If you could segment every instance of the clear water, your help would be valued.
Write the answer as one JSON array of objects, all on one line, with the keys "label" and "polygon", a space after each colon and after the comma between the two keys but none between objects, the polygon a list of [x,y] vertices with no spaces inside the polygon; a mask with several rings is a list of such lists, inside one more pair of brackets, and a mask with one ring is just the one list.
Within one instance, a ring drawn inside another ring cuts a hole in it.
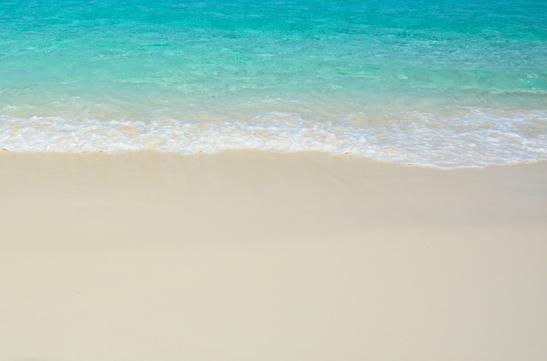
[{"label": "clear water", "polygon": [[440,0],[407,1],[299,0],[284,1],[244,0],[1,0],[0,5],[0,147],[13,151],[120,151],[149,149],[179,153],[214,152],[230,149],[259,149],[284,152],[314,150],[336,153],[350,153],[377,159],[442,167],[477,166],[547,159],[547,3],[543,0],[474,0],[462,3]]}]

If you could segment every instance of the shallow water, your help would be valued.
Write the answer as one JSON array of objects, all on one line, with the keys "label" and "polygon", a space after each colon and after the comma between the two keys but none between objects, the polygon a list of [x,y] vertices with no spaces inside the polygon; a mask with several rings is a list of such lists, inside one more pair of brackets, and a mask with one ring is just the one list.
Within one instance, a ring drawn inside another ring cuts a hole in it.
[{"label": "shallow water", "polygon": [[235,1],[69,0],[0,1],[0,146],[11,151],[117,151],[150,149],[180,153],[211,152],[240,148],[279,151],[319,150],[334,153],[348,152],[377,159],[446,167],[497,164],[547,159],[547,2],[486,0],[458,4],[446,1],[319,1],[305,0],[281,1]]}]

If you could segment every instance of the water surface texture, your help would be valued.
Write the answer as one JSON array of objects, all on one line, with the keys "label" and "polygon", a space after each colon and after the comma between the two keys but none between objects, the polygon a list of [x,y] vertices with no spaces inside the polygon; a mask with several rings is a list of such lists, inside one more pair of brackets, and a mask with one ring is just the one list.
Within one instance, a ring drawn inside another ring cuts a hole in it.
[{"label": "water surface texture", "polygon": [[13,151],[103,151],[152,150],[185,153],[214,152],[232,149],[259,149],[273,151],[323,151],[333,153],[350,153],[375,159],[447,167],[499,164],[547,159],[547,2],[540,0],[491,0],[459,2],[439,0],[410,1],[296,0],[289,1],[241,0],[206,0],[202,1],[164,0],[4,0],[0,2],[0,147]]}]

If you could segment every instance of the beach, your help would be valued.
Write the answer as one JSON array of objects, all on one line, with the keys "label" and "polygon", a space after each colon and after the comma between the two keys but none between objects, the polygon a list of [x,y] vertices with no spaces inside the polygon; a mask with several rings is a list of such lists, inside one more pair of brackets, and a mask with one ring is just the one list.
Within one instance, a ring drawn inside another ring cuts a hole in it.
[{"label": "beach", "polygon": [[456,2],[433,0],[414,1],[118,0],[0,0],[0,361],[547,361],[547,4],[546,0]]},{"label": "beach", "polygon": [[251,151],[236,151],[213,154],[183,155],[148,152],[112,154],[0,153],[0,285],[0,360],[8,360],[316,360],[544,360],[547,353],[547,162],[446,170],[378,162],[355,156],[308,153],[283,154]]}]

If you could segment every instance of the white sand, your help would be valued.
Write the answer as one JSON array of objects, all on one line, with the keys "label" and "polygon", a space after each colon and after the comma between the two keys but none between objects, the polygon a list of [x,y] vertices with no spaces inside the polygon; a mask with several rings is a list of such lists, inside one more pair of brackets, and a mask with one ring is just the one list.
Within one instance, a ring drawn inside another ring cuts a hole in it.
[{"label": "white sand", "polygon": [[430,360],[531,361],[547,360],[547,163],[528,165],[445,171],[376,163],[362,159],[314,154],[281,155],[247,152],[186,157],[151,154],[106,155],[0,154],[0,361],[39,361],[288,360]]}]

